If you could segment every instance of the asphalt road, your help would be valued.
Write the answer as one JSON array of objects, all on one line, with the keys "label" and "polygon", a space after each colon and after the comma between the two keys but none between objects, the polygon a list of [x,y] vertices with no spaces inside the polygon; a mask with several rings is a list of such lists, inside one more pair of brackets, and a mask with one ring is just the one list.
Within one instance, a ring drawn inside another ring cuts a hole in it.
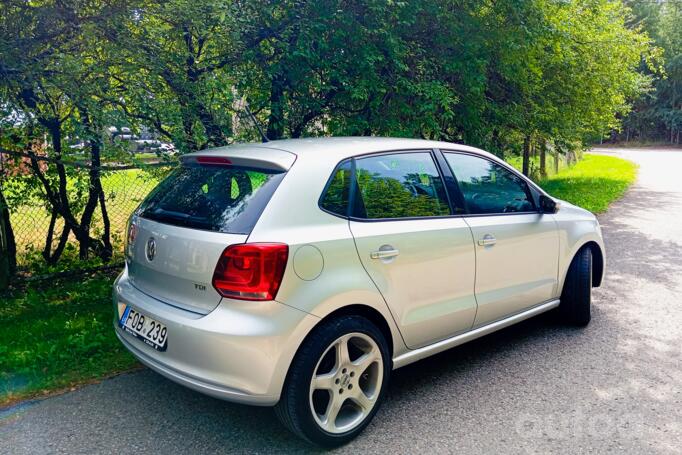
[{"label": "asphalt road", "polygon": [[[618,151],[641,165],[638,183],[601,218],[607,244],[608,268],[604,286],[594,293],[593,323],[580,331],[557,326],[543,316],[396,371],[383,406],[374,421],[358,439],[338,452],[443,453],[512,453],[587,452],[682,453],[682,203],[682,151]],[[71,393],[0,412],[0,454],[49,453],[207,453],[311,451],[310,447],[285,432],[269,409],[235,405],[208,398],[172,383],[147,370],[138,373],[123,375]]]}]

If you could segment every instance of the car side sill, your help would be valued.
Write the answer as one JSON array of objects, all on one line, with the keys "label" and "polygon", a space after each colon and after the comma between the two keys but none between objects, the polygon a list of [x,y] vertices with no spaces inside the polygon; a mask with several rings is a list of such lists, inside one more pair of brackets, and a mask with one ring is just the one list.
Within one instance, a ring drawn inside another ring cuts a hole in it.
[{"label": "car side sill", "polygon": [[555,308],[559,306],[560,300],[555,299],[531,308],[522,312],[498,321],[480,327],[467,332],[418,349],[412,350],[398,356],[393,359],[393,369],[396,369],[443,351],[452,348],[506,327]]}]

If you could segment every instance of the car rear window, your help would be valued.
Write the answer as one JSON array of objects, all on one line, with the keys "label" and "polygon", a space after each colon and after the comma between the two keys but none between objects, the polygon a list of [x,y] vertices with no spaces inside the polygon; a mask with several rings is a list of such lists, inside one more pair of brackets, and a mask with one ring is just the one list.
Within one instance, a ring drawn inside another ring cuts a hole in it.
[{"label": "car rear window", "polygon": [[175,170],[159,184],[143,202],[136,212],[138,216],[163,223],[179,226],[211,231],[240,234],[249,234],[283,177],[286,173],[230,166],[218,165],[185,164]]}]

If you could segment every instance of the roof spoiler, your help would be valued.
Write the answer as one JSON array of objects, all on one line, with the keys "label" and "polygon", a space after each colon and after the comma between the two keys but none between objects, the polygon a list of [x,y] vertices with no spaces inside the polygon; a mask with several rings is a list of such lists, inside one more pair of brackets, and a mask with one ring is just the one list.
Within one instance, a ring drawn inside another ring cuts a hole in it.
[{"label": "roof spoiler", "polygon": [[290,152],[269,147],[250,146],[231,146],[205,150],[184,155],[180,159],[183,164],[212,165],[234,166],[254,168],[275,171],[288,171],[296,160],[296,155]]}]

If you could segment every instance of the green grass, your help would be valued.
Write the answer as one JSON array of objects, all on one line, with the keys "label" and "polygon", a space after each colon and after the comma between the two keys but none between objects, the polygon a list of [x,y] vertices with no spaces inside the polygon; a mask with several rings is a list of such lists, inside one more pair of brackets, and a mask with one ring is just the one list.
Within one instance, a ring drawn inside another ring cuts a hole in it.
[{"label": "green grass", "polygon": [[70,388],[76,385],[88,383],[137,366],[136,360],[120,345],[112,329],[113,313],[111,298],[113,277],[108,274],[75,280],[58,282],[52,281],[41,282],[26,290],[15,291],[14,295],[0,295],[0,400],[0,407],[20,400]]},{"label": "green grass", "polygon": [[538,182],[540,186],[552,196],[562,199],[596,213],[600,213],[606,211],[610,203],[620,198],[636,178],[637,166],[630,161],[612,156],[586,154],[583,159],[573,166],[545,179]]}]

